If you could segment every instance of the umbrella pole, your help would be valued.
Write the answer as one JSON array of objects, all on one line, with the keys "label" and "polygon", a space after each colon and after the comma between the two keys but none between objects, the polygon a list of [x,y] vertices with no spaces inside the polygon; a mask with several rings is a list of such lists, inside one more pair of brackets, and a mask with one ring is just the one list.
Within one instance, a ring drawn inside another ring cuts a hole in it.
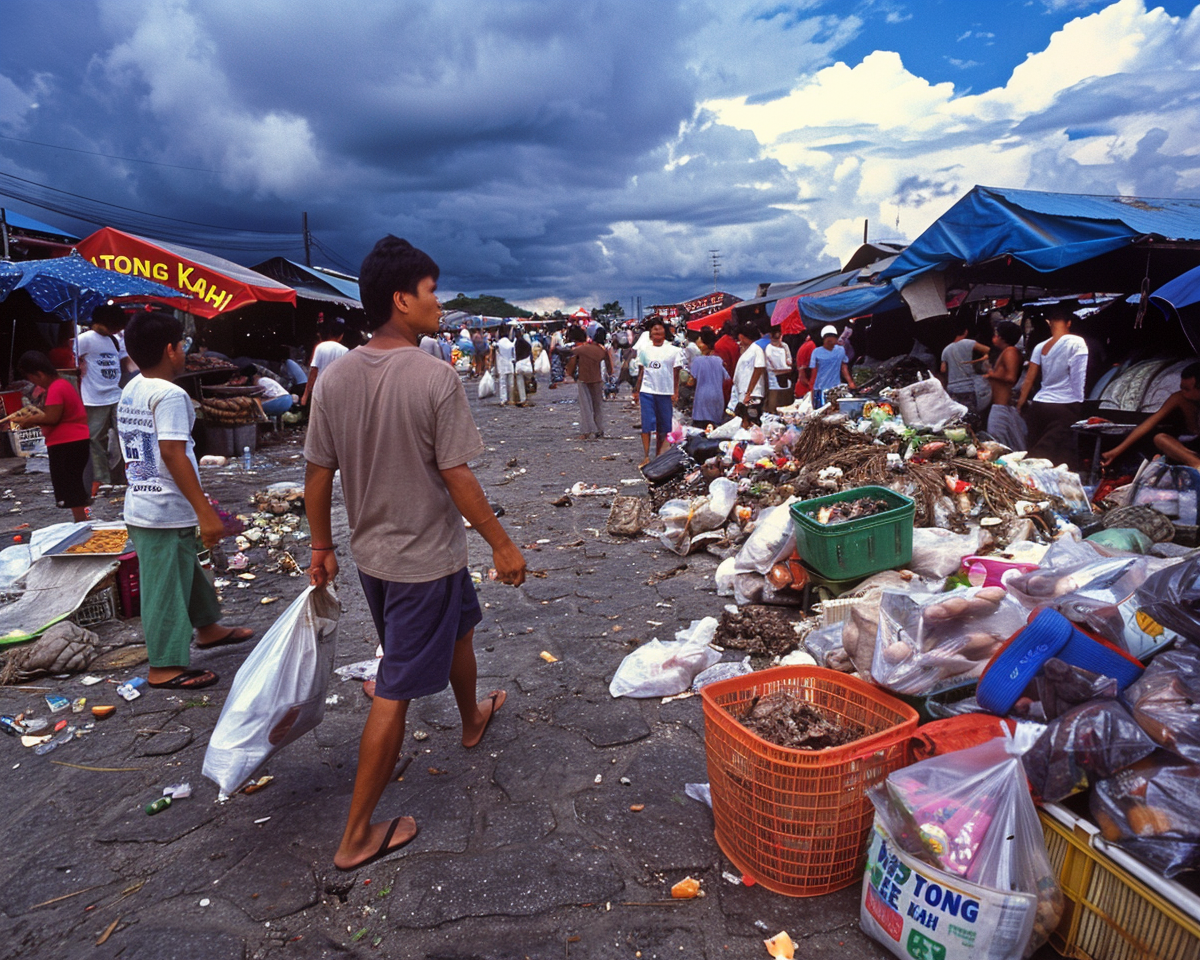
[{"label": "umbrella pole", "polygon": [[14,378],[14,365],[15,343],[17,320],[15,313],[12,319],[12,327],[10,341],[10,351],[8,369],[8,378],[6,382],[10,384]]}]

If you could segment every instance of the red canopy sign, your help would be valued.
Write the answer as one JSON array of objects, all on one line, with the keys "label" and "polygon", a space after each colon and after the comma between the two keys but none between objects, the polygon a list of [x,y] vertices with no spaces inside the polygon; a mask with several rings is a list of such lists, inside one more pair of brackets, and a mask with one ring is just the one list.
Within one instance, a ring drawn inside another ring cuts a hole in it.
[{"label": "red canopy sign", "polygon": [[190,294],[195,298],[170,301],[174,306],[200,317],[210,318],[257,301],[296,303],[295,290],[240,265],[203,251],[140,237],[109,228],[103,228],[76,244],[79,253],[96,265],[120,273],[147,278]]}]

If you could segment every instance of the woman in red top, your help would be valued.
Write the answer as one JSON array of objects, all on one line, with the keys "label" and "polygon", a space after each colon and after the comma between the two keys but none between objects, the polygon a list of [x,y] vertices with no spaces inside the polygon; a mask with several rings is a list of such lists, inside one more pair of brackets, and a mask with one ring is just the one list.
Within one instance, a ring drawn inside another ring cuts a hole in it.
[{"label": "woman in red top", "polygon": [[20,357],[17,368],[21,376],[45,392],[42,411],[14,415],[11,421],[16,427],[39,426],[46,440],[52,486],[58,507],[70,508],[76,521],[88,520],[87,508],[90,500],[84,484],[84,472],[90,459],[89,436],[86,412],[79,393],[70,382],[60,377],[54,365],[45,354],[30,350]]}]

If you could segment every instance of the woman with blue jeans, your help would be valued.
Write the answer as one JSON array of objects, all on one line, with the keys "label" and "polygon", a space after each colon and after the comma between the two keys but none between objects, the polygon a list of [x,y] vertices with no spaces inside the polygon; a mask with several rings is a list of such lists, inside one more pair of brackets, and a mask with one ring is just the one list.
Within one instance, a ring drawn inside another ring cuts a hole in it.
[{"label": "woman with blue jeans", "polygon": [[648,328],[649,342],[642,345],[637,352],[639,371],[633,399],[640,404],[642,438],[644,453],[643,467],[650,462],[650,434],[656,434],[656,457],[664,451],[673,420],[673,403],[678,399],[680,351],[666,342],[666,328],[661,318],[655,317],[650,320]]},{"label": "woman with blue jeans", "polygon": [[269,417],[279,416],[290,411],[297,398],[288,392],[284,386],[274,379],[267,377],[262,377],[256,366],[247,366],[240,371],[246,378],[247,385],[262,387],[261,404],[264,413]]}]

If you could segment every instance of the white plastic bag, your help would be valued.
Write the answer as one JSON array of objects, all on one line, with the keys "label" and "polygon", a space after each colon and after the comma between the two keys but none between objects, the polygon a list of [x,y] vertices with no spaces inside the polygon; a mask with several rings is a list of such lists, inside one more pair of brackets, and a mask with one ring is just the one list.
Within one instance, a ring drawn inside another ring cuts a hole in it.
[{"label": "white plastic bag", "polygon": [[610,684],[610,694],[614,697],[626,696],[644,698],[672,696],[687,691],[697,675],[721,659],[721,654],[710,646],[718,625],[716,618],[708,617],[692,622],[688,628],[677,632],[675,642],[651,640],[626,656],[618,668]]},{"label": "white plastic bag", "polygon": [[496,390],[494,378],[492,372],[488,369],[480,379],[478,386],[478,397],[481,399],[495,395]]},{"label": "white plastic bag", "polygon": [[658,515],[664,528],[659,538],[663,544],[680,556],[686,556],[696,545],[697,535],[724,526],[737,500],[737,484],[727,478],[719,477],[710,484],[708,496],[685,500],[670,500],[661,507]]},{"label": "white plastic bag", "polygon": [[277,620],[240,666],[209,743],[202,769],[202,774],[217,783],[223,795],[233,794],[276,752],[318,725],[324,714],[324,700],[335,656],[340,606],[332,589],[307,587]]},{"label": "white plastic bag", "polygon": [[795,531],[789,509],[791,504],[798,499],[793,496],[777,506],[769,508],[760,514],[753,531],[737,556],[736,570],[740,573],[756,572],[765,576],[775,563],[789,556],[795,547]]},{"label": "white plastic bag", "polygon": [[534,373],[540,376],[549,376],[551,372],[551,367],[549,358],[547,353],[544,351],[539,353],[538,357],[534,363]]}]

